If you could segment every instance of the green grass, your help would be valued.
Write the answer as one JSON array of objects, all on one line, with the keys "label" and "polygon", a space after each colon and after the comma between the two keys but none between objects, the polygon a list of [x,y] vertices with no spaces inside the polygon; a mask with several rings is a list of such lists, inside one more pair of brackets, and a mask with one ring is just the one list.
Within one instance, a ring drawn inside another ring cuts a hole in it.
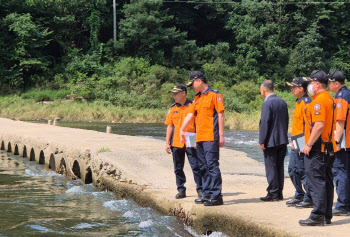
[{"label": "green grass", "polygon": [[[25,120],[52,120],[57,117],[66,121],[96,121],[105,122],[128,123],[163,123],[167,113],[167,109],[151,109],[145,108],[141,109],[137,109],[130,107],[117,107],[108,102],[102,101],[87,102],[58,99],[49,103],[37,102],[34,98],[24,99],[21,97],[12,95],[10,96],[0,97],[0,116],[5,118]],[[226,111],[225,114],[225,127],[228,129],[251,130],[258,130],[260,117],[260,109],[255,109],[256,110],[241,112],[242,113]],[[286,93],[283,94],[289,98],[285,98],[290,108],[290,121],[292,118],[292,112],[295,100]]]},{"label": "green grass", "polygon": [[111,151],[111,149],[107,147],[105,147],[107,148],[103,147],[99,149],[98,152],[98,153],[109,152]]},{"label": "green grass", "polygon": [[63,99],[67,97],[70,93],[70,91],[61,89],[62,90],[46,90],[38,91],[34,89],[33,89],[21,94],[21,98],[26,99],[32,99],[37,102],[44,101],[53,101],[59,99]]},{"label": "green grass", "polygon": [[116,107],[109,103],[97,101],[93,102],[84,102],[65,100],[56,100],[51,103],[38,103],[33,99],[24,99],[18,96],[6,96],[0,98],[0,116],[13,119],[30,120],[37,120],[41,119],[52,120],[58,116],[61,120],[72,121],[82,121],[127,122],[142,123],[146,122],[150,123],[163,122],[165,118],[167,110],[157,109],[140,109]]}]

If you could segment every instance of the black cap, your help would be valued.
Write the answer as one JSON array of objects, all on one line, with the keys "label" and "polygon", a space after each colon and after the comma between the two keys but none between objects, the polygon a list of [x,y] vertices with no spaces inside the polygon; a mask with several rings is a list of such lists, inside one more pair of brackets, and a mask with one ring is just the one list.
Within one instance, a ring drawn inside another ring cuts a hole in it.
[{"label": "black cap", "polygon": [[345,77],[341,71],[335,70],[330,70],[328,74],[327,73],[327,77],[329,81],[334,81],[332,82],[337,81],[343,83],[345,81]]},{"label": "black cap", "polygon": [[186,86],[192,86],[194,80],[197,79],[201,79],[205,84],[207,81],[203,73],[199,71],[193,71],[189,76],[190,82],[187,83]]},{"label": "black cap", "polygon": [[326,78],[327,74],[324,71],[320,70],[313,70],[309,78],[309,81],[317,81],[326,85],[328,84],[328,79]]},{"label": "black cap", "polygon": [[293,82],[287,82],[286,84],[289,86],[293,87],[295,86],[306,87],[309,81],[310,80],[306,77],[294,77],[292,81]]},{"label": "black cap", "polygon": [[187,93],[187,87],[183,84],[175,84],[173,88],[168,92],[176,93],[184,91]]}]

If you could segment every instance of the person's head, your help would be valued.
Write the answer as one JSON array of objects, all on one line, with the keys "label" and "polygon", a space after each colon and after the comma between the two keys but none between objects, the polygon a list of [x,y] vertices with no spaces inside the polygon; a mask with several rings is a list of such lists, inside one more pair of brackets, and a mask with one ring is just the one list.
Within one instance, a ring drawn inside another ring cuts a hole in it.
[{"label": "person's head", "polygon": [[174,101],[177,103],[183,104],[186,100],[187,90],[186,86],[183,84],[175,84],[173,88],[169,92],[173,93]]},{"label": "person's head", "polygon": [[320,70],[313,70],[308,80],[310,82],[308,86],[308,92],[312,95],[318,94],[318,93],[322,91],[327,90],[328,79],[326,78],[327,74],[324,71]]},{"label": "person's head", "polygon": [[260,88],[260,92],[262,97],[265,98],[270,94],[274,92],[274,85],[272,81],[270,80],[265,80],[261,83]]},{"label": "person's head", "polygon": [[190,81],[186,84],[188,87],[192,86],[195,91],[198,92],[202,92],[206,89],[207,85],[207,81],[203,73],[199,71],[193,71],[189,76]]},{"label": "person's head", "polygon": [[293,96],[299,98],[303,96],[306,93],[308,84],[308,78],[306,77],[294,77],[292,81],[293,82],[287,82],[287,85],[291,87],[291,91]]},{"label": "person's head", "polygon": [[344,86],[345,81],[345,77],[341,71],[335,70],[330,70],[328,74],[327,75],[328,81],[329,79],[328,86],[331,92],[337,92],[340,88]]}]

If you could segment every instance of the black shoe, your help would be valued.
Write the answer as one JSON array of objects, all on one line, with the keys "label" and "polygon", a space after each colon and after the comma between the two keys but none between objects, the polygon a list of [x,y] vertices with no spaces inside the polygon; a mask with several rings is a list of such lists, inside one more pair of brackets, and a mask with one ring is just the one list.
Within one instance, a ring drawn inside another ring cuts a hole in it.
[{"label": "black shoe", "polygon": [[186,192],[178,192],[180,193],[176,194],[175,198],[177,199],[181,199],[186,197]]},{"label": "black shoe", "polygon": [[262,197],[259,199],[266,202],[271,201],[277,201],[281,200],[277,197],[275,197],[267,195],[268,196]]},{"label": "black shoe", "polygon": [[347,216],[349,213],[346,211],[344,211],[334,208],[332,211],[333,216]]},{"label": "black shoe", "polygon": [[324,218],[320,218],[316,220],[314,220],[309,218],[305,220],[300,220],[299,223],[301,226],[324,226]]},{"label": "black shoe", "polygon": [[292,200],[286,202],[286,205],[289,206],[294,206],[299,203],[303,201],[300,199],[293,198]]},{"label": "black shoe", "polygon": [[279,194],[278,197],[279,200],[283,200],[283,194]]},{"label": "black shoe", "polygon": [[295,205],[296,208],[312,208],[313,207],[313,203],[309,202],[305,202],[303,201]]},{"label": "black shoe", "polygon": [[204,202],[204,206],[210,206],[223,205],[223,200],[222,196],[220,196],[214,199],[209,199],[208,201]]},{"label": "black shoe", "polygon": [[209,200],[210,199],[206,197],[202,197],[198,199],[195,199],[195,203],[198,204],[202,204]]},{"label": "black shoe", "polygon": [[203,191],[197,191],[198,196],[199,198],[203,197]]},{"label": "black shoe", "polygon": [[331,219],[325,219],[325,224],[331,224]]}]

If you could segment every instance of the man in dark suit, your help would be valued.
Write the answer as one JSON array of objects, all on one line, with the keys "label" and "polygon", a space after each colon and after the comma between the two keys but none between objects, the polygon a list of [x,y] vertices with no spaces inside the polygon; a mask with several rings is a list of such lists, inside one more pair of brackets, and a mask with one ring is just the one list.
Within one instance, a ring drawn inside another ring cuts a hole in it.
[{"label": "man in dark suit", "polygon": [[259,147],[263,150],[266,174],[268,183],[267,192],[267,196],[259,198],[263,201],[276,201],[284,199],[282,194],[284,183],[284,159],[286,154],[288,141],[288,127],[289,119],[287,105],[285,101],[274,94],[274,86],[272,80],[264,80],[261,84],[260,89],[260,93],[265,100],[262,106],[261,113],[261,118],[259,128]]}]

